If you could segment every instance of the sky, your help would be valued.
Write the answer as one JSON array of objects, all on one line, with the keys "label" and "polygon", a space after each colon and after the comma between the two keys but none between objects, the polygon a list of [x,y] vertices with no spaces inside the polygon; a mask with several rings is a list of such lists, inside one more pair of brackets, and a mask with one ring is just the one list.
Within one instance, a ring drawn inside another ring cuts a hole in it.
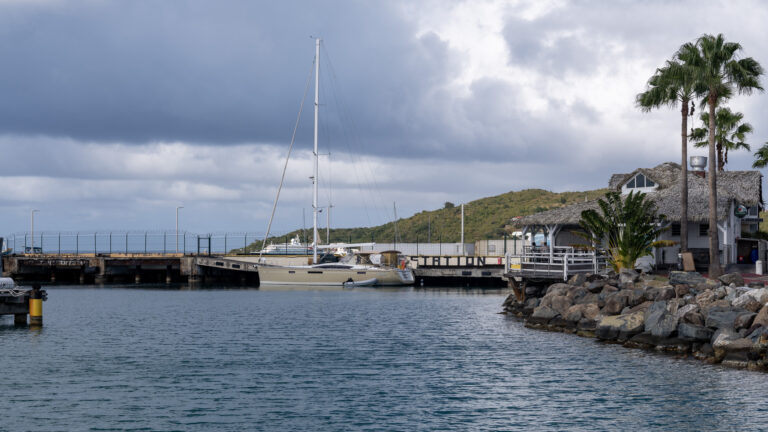
[{"label": "sky", "polygon": [[[302,102],[306,96],[272,230],[280,234],[312,223],[312,148],[313,68],[315,38],[321,38],[319,140],[319,207],[331,206],[330,221],[332,227],[374,226],[427,210],[527,188],[572,192],[606,187],[610,175],[680,159],[680,107],[642,113],[633,102],[655,70],[682,45],[708,32],[742,44],[741,57],[753,57],[768,69],[768,40],[762,30],[768,19],[768,4],[760,1],[416,1],[114,1],[0,0],[0,234],[28,232],[33,208],[35,232],[137,230],[174,230],[178,205],[180,229],[192,233],[265,232]],[[755,129],[748,142],[755,148],[768,141],[768,94],[756,93],[728,101]],[[729,155],[728,170],[751,169],[752,154],[744,151]],[[689,148],[689,155],[706,155],[706,150]],[[319,217],[321,227],[328,221],[327,209]]]}]

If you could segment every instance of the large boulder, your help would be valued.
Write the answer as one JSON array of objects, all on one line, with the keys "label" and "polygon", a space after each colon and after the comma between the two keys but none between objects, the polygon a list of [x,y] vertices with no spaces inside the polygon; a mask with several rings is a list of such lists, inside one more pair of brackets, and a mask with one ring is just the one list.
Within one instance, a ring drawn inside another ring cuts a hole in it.
[{"label": "large boulder", "polygon": [[568,284],[574,286],[582,286],[586,281],[586,275],[582,273],[580,273],[573,276],[568,280]]},{"label": "large boulder", "polygon": [[677,301],[672,301],[668,302],[664,301],[659,301],[653,303],[645,313],[644,322],[644,328],[645,332],[649,333],[656,337],[663,338],[670,337],[677,329],[679,317],[677,315]]},{"label": "large boulder", "polygon": [[642,332],[644,324],[643,323],[644,320],[642,311],[630,314],[604,317],[598,323],[595,333],[599,339],[610,340],[618,339],[620,341],[624,341],[637,334]]},{"label": "large boulder", "polygon": [[719,277],[719,281],[726,285],[734,284],[737,286],[744,286],[744,279],[740,273],[728,273],[730,274],[725,274]]},{"label": "large boulder", "polygon": [[739,308],[717,306],[712,308],[707,312],[705,324],[707,327],[715,329],[734,329],[734,323],[739,316],[745,314],[754,314],[750,312]]},{"label": "large boulder", "polygon": [[732,305],[735,307],[741,308],[747,310],[751,312],[756,312],[760,310],[764,305],[764,304],[759,301],[752,296],[748,293],[745,293],[733,300]]},{"label": "large boulder", "polygon": [[685,317],[686,314],[699,312],[700,308],[697,304],[693,303],[694,304],[686,304],[683,306],[678,308],[676,314],[679,320]]},{"label": "large boulder", "polygon": [[691,324],[682,322],[678,324],[677,330],[679,338],[690,341],[696,341],[709,342],[714,334],[714,331],[706,327]]},{"label": "large boulder", "polygon": [[765,305],[768,301],[768,289],[764,288],[760,288],[756,289],[750,289],[745,293],[757,300],[761,305]]},{"label": "large boulder", "polygon": [[620,313],[628,304],[628,299],[630,295],[631,291],[625,290],[608,295],[605,300],[605,305],[603,308],[603,313],[607,315],[616,315]]},{"label": "large boulder", "polygon": [[591,282],[586,286],[587,290],[591,292],[592,293],[599,293],[606,284],[607,283],[603,280],[599,279]]},{"label": "large boulder", "polygon": [[584,319],[591,320],[593,321],[597,319],[600,313],[599,307],[595,304],[586,304],[582,311],[582,315]]},{"label": "large boulder", "polygon": [[534,324],[544,325],[550,323],[548,322],[560,314],[549,306],[540,306],[535,308],[531,316],[527,320],[529,323]]},{"label": "large boulder", "polygon": [[567,295],[570,290],[571,290],[572,286],[568,284],[564,283],[556,283],[549,286],[546,291],[545,297],[552,296],[563,295]]},{"label": "large boulder", "polygon": [[734,321],[734,330],[748,329],[752,326],[754,318],[755,318],[756,314],[752,312],[753,313],[747,313],[741,314],[736,317]]},{"label": "large boulder", "polygon": [[768,328],[768,306],[763,306],[759,311],[753,321],[753,326],[759,325]]},{"label": "large boulder", "polygon": [[639,273],[631,269],[621,269],[619,275],[619,283],[622,284],[632,283],[640,281],[640,277]]},{"label": "large boulder", "polygon": [[701,283],[707,282],[705,278],[697,272],[671,271],[669,277],[669,284],[674,285],[678,285],[678,284],[695,286]]},{"label": "large boulder", "polygon": [[549,303],[550,307],[556,311],[560,315],[564,315],[568,309],[573,305],[573,299],[567,296],[561,296],[556,296],[549,298]]},{"label": "large boulder", "polygon": [[568,310],[562,315],[564,320],[572,322],[577,323],[583,318],[583,310],[586,305],[582,304],[577,304],[579,305],[574,305],[568,308]]},{"label": "large boulder", "polygon": [[578,299],[574,298],[574,304],[598,304],[599,302],[599,294],[589,293],[579,298]]}]

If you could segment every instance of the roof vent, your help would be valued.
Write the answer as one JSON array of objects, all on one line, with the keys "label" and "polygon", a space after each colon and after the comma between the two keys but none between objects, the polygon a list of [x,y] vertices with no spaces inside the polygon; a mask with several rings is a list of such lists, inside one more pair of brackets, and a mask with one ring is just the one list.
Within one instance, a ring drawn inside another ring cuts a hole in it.
[{"label": "roof vent", "polygon": [[691,156],[690,159],[690,164],[692,171],[698,171],[702,172],[704,171],[707,164],[707,160],[708,158],[704,156]]}]

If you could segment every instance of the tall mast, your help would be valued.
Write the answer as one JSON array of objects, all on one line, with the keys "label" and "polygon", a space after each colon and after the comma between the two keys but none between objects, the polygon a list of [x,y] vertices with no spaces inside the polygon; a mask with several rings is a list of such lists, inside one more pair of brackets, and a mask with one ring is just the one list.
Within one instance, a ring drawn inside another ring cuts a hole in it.
[{"label": "tall mast", "polygon": [[315,68],[315,88],[314,111],[314,147],[313,192],[313,264],[317,263],[318,229],[317,230],[318,207],[318,123],[319,101],[319,66],[320,44],[321,39],[317,38],[316,43]]}]

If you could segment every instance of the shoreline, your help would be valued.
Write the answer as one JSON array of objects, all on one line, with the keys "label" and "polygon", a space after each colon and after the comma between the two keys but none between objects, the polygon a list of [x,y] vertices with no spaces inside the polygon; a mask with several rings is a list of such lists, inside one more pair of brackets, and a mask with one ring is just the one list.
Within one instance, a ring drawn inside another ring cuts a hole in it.
[{"label": "shoreline", "polygon": [[527,328],[556,332],[568,333],[630,348],[647,350],[700,360],[712,364],[753,371],[768,372],[768,290],[761,285],[746,286],[741,275],[737,273],[724,275],[718,280],[708,279],[695,272],[671,272],[669,278],[638,274],[634,271],[622,270],[621,274],[573,276],[567,283],[557,283],[541,286],[528,286],[509,295],[502,305],[504,314],[521,319]]}]

